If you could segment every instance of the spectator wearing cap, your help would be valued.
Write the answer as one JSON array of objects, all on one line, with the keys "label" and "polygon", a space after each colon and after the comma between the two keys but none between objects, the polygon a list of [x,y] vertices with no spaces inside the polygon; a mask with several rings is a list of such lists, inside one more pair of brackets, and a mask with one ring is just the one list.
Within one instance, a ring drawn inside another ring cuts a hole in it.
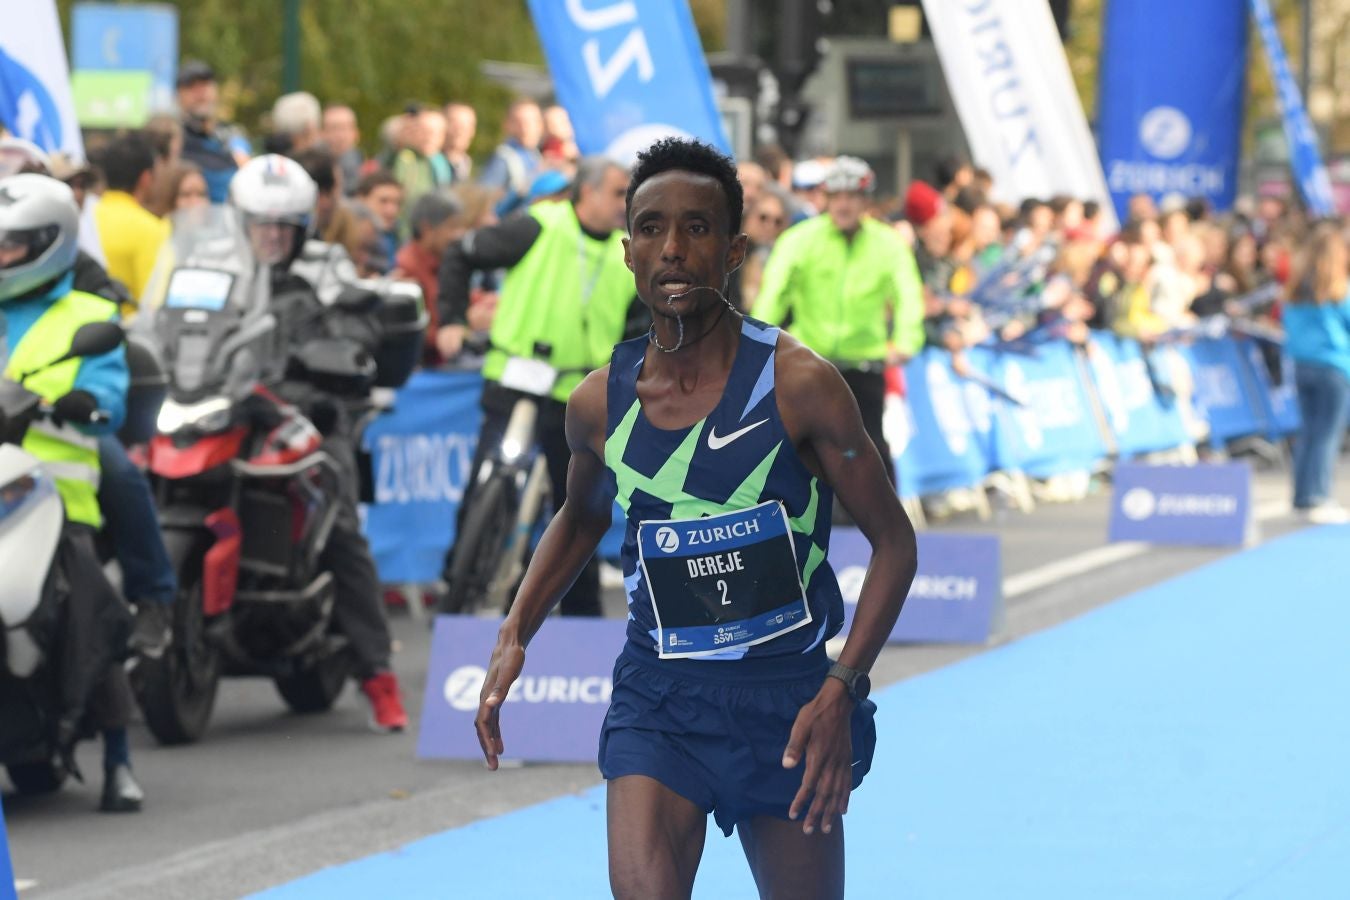
[{"label": "spectator wearing cap", "polygon": [[453,171],[453,183],[466,182],[471,176],[474,162],[468,153],[476,134],[477,124],[477,115],[473,107],[465,103],[451,102],[445,106],[444,111],[447,123],[446,138],[443,152]]},{"label": "spectator wearing cap", "polygon": [[795,207],[792,220],[794,224],[818,215],[825,205],[827,193],[822,186],[830,167],[818,160],[812,159],[796,163],[792,168],[791,185]]},{"label": "spectator wearing cap", "polygon": [[517,99],[508,109],[503,128],[507,139],[498,146],[484,167],[479,179],[481,185],[502,192],[496,209],[497,215],[502,218],[524,205],[530,186],[542,167],[542,157],[538,149],[544,133],[543,117],[538,103],[527,99]]},{"label": "spectator wearing cap", "polygon": [[435,345],[435,336],[440,324],[436,302],[439,286],[439,272],[441,261],[449,245],[462,237],[468,230],[461,220],[463,208],[458,198],[449,190],[438,190],[423,195],[413,204],[409,217],[412,238],[397,253],[393,276],[414,281],[421,287],[430,318],[424,342],[423,365],[433,366],[441,363],[442,359]]},{"label": "spectator wearing cap", "polygon": [[825,197],[825,214],[792,226],[778,238],[766,265],[752,315],[773,325],[790,320],[789,330],[806,345],[836,365],[858,401],[865,428],[894,479],[890,454],[882,429],[885,388],[884,366],[899,364],[922,347],[923,289],[912,252],[890,226],[863,216],[875,179],[870,167],[860,159],[844,156],[835,160],[820,181]]},{"label": "spectator wearing cap", "polygon": [[218,121],[218,94],[216,74],[208,64],[198,61],[187,61],[180,66],[177,77],[177,99],[183,131],[182,158],[198,166],[207,182],[212,203],[225,203],[228,197],[228,185],[235,171],[248,159],[250,152],[247,142],[238,131]]},{"label": "spectator wearing cap", "polygon": [[360,135],[356,114],[351,107],[340,104],[332,104],[324,109],[322,121],[323,142],[334,156],[341,172],[344,194],[349,196],[353,194],[361,173],[361,167],[365,161],[359,145]]},{"label": "spectator wearing cap", "polygon": [[114,138],[103,149],[97,161],[104,175],[106,188],[95,211],[95,219],[109,274],[128,288],[133,299],[140,299],[149,281],[161,247],[169,233],[169,224],[147,209],[156,174],[156,158],[150,138],[143,132],[133,131]]}]

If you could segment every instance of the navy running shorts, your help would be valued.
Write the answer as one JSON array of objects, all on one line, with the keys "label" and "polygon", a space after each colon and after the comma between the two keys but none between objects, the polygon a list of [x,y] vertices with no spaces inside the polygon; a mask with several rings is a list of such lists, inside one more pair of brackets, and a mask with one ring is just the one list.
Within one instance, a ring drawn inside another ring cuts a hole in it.
[{"label": "navy running shorts", "polygon": [[[830,662],[822,650],[809,656],[779,657],[728,662],[656,661],[626,646],[615,664],[611,702],[600,737],[599,767],[606,780],[634,774],[651,777],[713,816],[727,837],[737,823],[764,814],[787,820],[790,805],[800,787],[806,764],[804,758],[794,769],[783,769],[782,758],[797,713],[818,694]],[[870,769],[876,741],[873,702],[866,700],[856,706],[851,721],[854,790]]]}]

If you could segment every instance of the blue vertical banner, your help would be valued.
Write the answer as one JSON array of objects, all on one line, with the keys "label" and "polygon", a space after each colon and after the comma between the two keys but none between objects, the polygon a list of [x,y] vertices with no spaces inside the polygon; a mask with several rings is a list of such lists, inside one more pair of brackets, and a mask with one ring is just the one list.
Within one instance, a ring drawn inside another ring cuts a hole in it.
[{"label": "blue vertical banner", "polygon": [[17,895],[15,887],[15,879],[8,849],[7,837],[4,820],[3,807],[0,803],[0,900],[13,900]]},{"label": "blue vertical banner", "polygon": [[1129,197],[1142,192],[1157,200],[1168,194],[1206,198],[1215,210],[1230,210],[1236,196],[1247,58],[1247,16],[1236,0],[1110,0],[1105,16],[1098,92],[1099,146],[1108,187],[1123,222]]},{"label": "blue vertical banner", "polygon": [[530,10],[551,71],[557,97],[571,117],[581,153],[603,154],[625,164],[633,163],[638,153],[659,138],[674,135],[699,138],[729,153],[730,148],[713,95],[711,77],[687,0],[529,0]]},{"label": "blue vertical banner", "polygon": [[1269,5],[1268,0],[1250,0],[1251,11],[1264,45],[1283,116],[1284,129],[1289,148],[1291,169],[1308,209],[1316,217],[1330,217],[1335,215],[1334,199],[1329,175],[1318,146],[1318,138],[1305,109],[1303,99],[1293,75]]}]

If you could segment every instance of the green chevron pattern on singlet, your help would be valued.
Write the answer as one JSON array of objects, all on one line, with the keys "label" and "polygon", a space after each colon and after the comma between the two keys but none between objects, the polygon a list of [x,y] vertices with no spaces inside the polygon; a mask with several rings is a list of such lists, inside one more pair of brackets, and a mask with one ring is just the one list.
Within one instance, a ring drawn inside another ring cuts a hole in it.
[{"label": "green chevron pattern on singlet", "polygon": [[[616,499],[627,516],[633,492],[638,489],[672,504],[671,519],[689,519],[749,508],[761,502],[763,489],[782,446],[781,441],[733,492],[725,503],[690,495],[684,489],[693,455],[706,424],[706,418],[690,427],[689,433],[654,476],[646,476],[625,464],[622,457],[641,410],[640,400],[635,400],[605,445],[606,463],[616,477]],[[820,510],[818,480],[812,476],[810,483],[810,501],[800,517],[788,517],[792,530],[803,535],[814,535]],[[816,569],[826,559],[826,550],[812,541],[806,564],[802,568],[802,584],[809,584]]]}]

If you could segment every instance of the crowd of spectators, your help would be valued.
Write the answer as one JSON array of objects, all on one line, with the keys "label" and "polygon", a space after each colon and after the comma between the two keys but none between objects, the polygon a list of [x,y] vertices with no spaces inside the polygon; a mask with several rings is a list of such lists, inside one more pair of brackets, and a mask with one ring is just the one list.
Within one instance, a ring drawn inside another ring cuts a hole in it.
[{"label": "crowd of spectators", "polygon": [[[140,131],[90,142],[95,167],[59,164],[60,174],[79,194],[101,193],[96,216],[109,268],[136,296],[173,212],[200,204],[224,202],[230,175],[255,151],[292,156],[320,187],[314,235],[345,248],[360,276],[405,278],[422,285],[431,319],[424,361],[430,366],[447,362],[436,349],[438,268],[447,248],[473,230],[518,213],[532,203],[569,197],[580,156],[566,110],[525,99],[513,101],[500,125],[502,141],[485,159],[469,155],[480,122],[473,106],[460,102],[412,103],[377,125],[378,147],[367,157],[361,124],[351,106],[298,92],[276,98],[265,137],[252,143],[222,118],[215,71],[203,62],[186,62],[179,68],[177,115],[157,115]],[[1188,329],[1200,319],[1221,314],[1275,332],[1310,229],[1298,210],[1279,195],[1244,199],[1235,211],[1216,216],[1203,202],[1181,197],[1134,197],[1120,226],[1095,202],[1067,196],[1024,198],[1012,206],[987,172],[954,157],[935,167],[930,180],[913,180],[900,195],[870,197],[867,215],[894,228],[912,249],[922,279],[925,345],[949,350],[960,372],[969,346],[1049,334],[1082,344],[1092,329],[1105,329],[1152,345]],[[732,302],[751,310],[774,245],[785,229],[823,212],[827,200],[823,185],[830,158],[792,159],[777,146],[764,146],[738,166],[745,193],[744,229],[750,238],[747,259],[730,284]],[[469,325],[480,332],[490,326],[495,305],[493,272],[476,275]],[[1279,381],[1278,349],[1270,350],[1271,376]]]}]

